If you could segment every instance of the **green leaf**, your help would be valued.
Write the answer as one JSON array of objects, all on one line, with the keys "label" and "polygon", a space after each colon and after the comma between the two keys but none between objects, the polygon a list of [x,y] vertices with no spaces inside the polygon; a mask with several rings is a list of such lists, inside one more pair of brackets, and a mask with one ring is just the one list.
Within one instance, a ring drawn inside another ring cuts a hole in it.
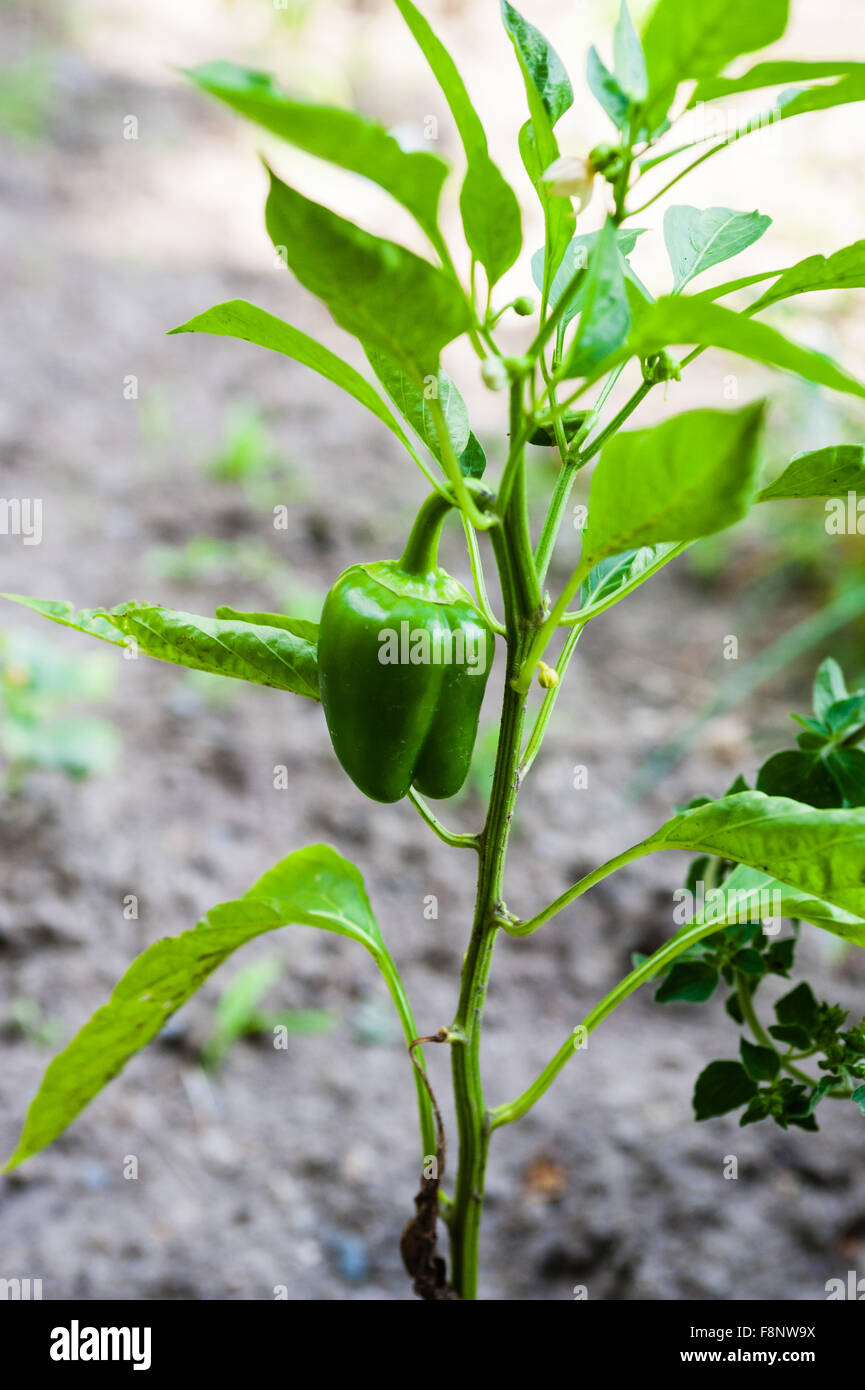
[{"label": "green leaf", "polygon": [[636,102],[642,102],[648,94],[648,78],[645,59],[640,39],[634,27],[626,0],[622,0],[618,19],[613,33],[614,64],[615,74],[622,89]]},{"label": "green leaf", "polygon": [[755,322],[748,317],[707,301],[698,296],[686,297],[667,296],[647,307],[638,320],[622,350],[599,365],[590,377],[592,381],[598,379],[614,366],[634,355],[645,358],[676,344],[691,344],[724,349],[848,394],[865,397],[865,387],[827,357],[795,343],[767,325]]},{"label": "green leaf", "polygon": [[586,560],[592,563],[633,546],[686,541],[714,533],[741,518],[748,508],[756,462],[756,448],[763,415],[761,403],[733,412],[702,410],[683,413],[646,430],[620,433],[612,438],[603,450],[592,479],[589,502],[589,517],[584,541]]},{"label": "green leaf", "polygon": [[808,497],[834,497],[851,489],[856,490],[865,484],[865,445],[837,445],[796,455],[780,475],[758,494],[757,501],[787,500]]},{"label": "green leaf", "polygon": [[561,60],[543,36],[520,15],[506,0],[502,0],[502,13],[505,27],[511,39],[523,77],[531,120],[519,130],[519,147],[525,168],[536,190],[544,212],[550,259],[550,275],[554,274],[575,228],[576,219],[570,199],[552,194],[542,180],[542,175],[559,156],[559,149],[553,130],[556,120],[572,105],[573,95],[570,83]]},{"label": "green leaf", "polygon": [[733,957],[730,963],[735,969],[750,977],[760,977],[766,973],[762,957],[759,951],[751,947],[745,947],[737,952]]},{"label": "green leaf", "polygon": [[489,156],[486,136],[454,61],[425,18],[410,0],[395,0],[398,9],[422,51],[446,99],[465,150],[468,166],[459,199],[464,229],[470,250],[485,268],[491,285],[515,262],[522,245],[521,215],[517,197]]},{"label": "green leaf", "polygon": [[589,617],[616,596],[623,596],[637,587],[657,569],[675,547],[669,543],[660,545],[647,546],[604,559],[592,569],[582,590],[581,609],[581,619]]},{"label": "green leaf", "polygon": [[460,194],[460,210],[467,243],[473,255],[485,268],[489,285],[493,286],[515,262],[522,247],[522,230],[520,206],[515,194],[490,157],[479,153],[471,156]]},{"label": "green leaf", "polygon": [[864,1116],[865,1114],[865,1085],[862,1085],[852,1092],[851,1099],[852,1101],[859,1105],[859,1106]]},{"label": "green leaf", "polygon": [[749,314],[757,313],[772,304],[799,294],[823,290],[859,288],[865,287],[865,238],[826,257],[816,254],[808,257],[785,270],[775,282],[748,310]]},{"label": "green leaf", "polygon": [[234,300],[218,304],[169,332],[173,334],[198,332],[241,339],[285,355],[307,366],[343,389],[387,426],[409,452],[414,454],[414,450],[398,422],[371,384],[349,364],[307,335],[282,320],[243,300]]},{"label": "green leaf", "polygon": [[286,186],[272,171],[266,209],[267,230],[273,242],[302,285],[324,302],[339,325],[368,345],[388,354],[407,372],[419,379],[437,370],[441,348],[470,327],[471,315],[465,298],[455,279],[396,243],[373,236]]},{"label": "green leaf", "polygon": [[[555,309],[566,294],[579,270],[585,270],[602,234],[602,230],[575,236],[568,245],[552,281],[549,300],[550,310]],[[583,308],[586,290],[586,278],[585,273],[579,282],[576,290],[571,292],[567,305],[559,319],[560,330],[564,329]],[[637,239],[645,229],[619,229],[616,234],[617,244],[622,257],[626,258],[634,249]],[[544,251],[542,247],[533,255],[531,265],[533,281],[539,290],[543,290],[544,268]],[[625,261],[625,274],[631,270]]]},{"label": "green leaf", "polygon": [[865,64],[853,61],[836,60],[824,61],[798,60],[778,60],[759,63],[738,77],[715,76],[699,82],[689,102],[689,107],[718,98],[724,98],[744,92],[764,88],[865,72]]},{"label": "green leaf", "polygon": [[846,698],[848,693],[842,670],[836,660],[827,657],[821,664],[816,674],[813,690],[813,705],[814,713],[819,720],[823,720],[831,707],[835,702]]},{"label": "green leaf", "polygon": [[844,801],[851,807],[865,807],[865,752],[858,748],[844,748],[830,752],[827,756],[827,766]]},{"label": "green leaf", "polygon": [[674,275],[674,292],[678,292],[703,271],[736,255],[758,240],[771,224],[771,219],[756,212],[739,212],[717,206],[701,211],[685,204],[668,207],[664,215],[664,238]]},{"label": "green leaf", "polygon": [[35,599],[9,593],[2,596],[60,624],[169,663],[247,681],[298,694],[314,700],[319,699],[316,645],[283,626],[253,625],[245,621],[211,619],[140,602],[126,603],[112,609],[76,610],[71,603]]},{"label": "green leaf", "polygon": [[766,962],[770,972],[786,976],[793,964],[796,942],[795,938],[791,937],[784,940],[773,942],[766,954]]},{"label": "green leaf", "polygon": [[755,1095],[758,1088],[739,1061],[717,1061],[710,1064],[698,1077],[693,1098],[695,1118],[699,1121],[719,1116],[742,1106]]},{"label": "green leaf", "polygon": [[706,963],[698,961],[685,961],[674,964],[654,996],[655,1001],[659,1003],[676,1002],[703,1002],[709,999],[716,989],[719,978],[717,969]]},{"label": "green leaf", "polygon": [[624,129],[631,109],[631,102],[628,95],[614,75],[605,65],[596,48],[591,46],[588,53],[586,78],[589,88],[603,110],[618,129]]},{"label": "green leaf", "polygon": [[468,411],[463,397],[450,377],[440,367],[437,374],[429,374],[420,388],[389,355],[367,346],[365,352],[374,372],[400,412],[436,459],[441,460],[441,449],[433,417],[430,412],[430,398],[437,397],[445,418],[452,451],[458,458],[469,443],[470,429]]},{"label": "green leaf", "polygon": [[786,27],[788,15],[788,0],[765,0],[758,6],[751,0],[702,0],[685,4],[680,0],[659,0],[651,14],[643,36],[643,45],[648,71],[650,90],[654,97],[671,99],[677,85],[688,79],[715,76],[735,57],[764,47],[781,37]]},{"label": "green leaf", "polygon": [[614,223],[608,217],[589,256],[589,262],[582,290],[580,319],[574,341],[561,368],[561,376],[566,377],[586,375],[601,361],[610,356],[627,337],[631,324],[631,310],[625,286],[625,276]]},{"label": "green leaf", "polygon": [[[675,848],[716,855],[756,869],[800,892],[804,899],[819,899],[836,907],[844,910],[838,919],[831,913],[818,920],[805,900],[789,914],[825,927],[861,945],[865,945],[865,822],[865,811],[854,809],[816,809],[785,798],[769,797],[757,792],[735,794],[678,814],[640,844],[643,853]],[[785,913],[792,899],[785,895]],[[724,889],[732,885],[732,874]],[[819,902],[812,905],[819,912]]]},{"label": "green leaf", "polygon": [[224,604],[216,609],[215,615],[217,619],[268,627],[281,628],[316,647],[318,639],[318,623],[303,619],[294,618],[284,615],[261,611],[254,612],[237,610]]},{"label": "green leaf", "polygon": [[851,696],[836,700],[830,705],[825,714],[826,724],[833,735],[849,731],[865,722],[865,693],[860,692]]},{"label": "green leaf", "polygon": [[434,152],[407,152],[381,124],[349,110],[299,100],[282,91],[271,74],[246,69],[229,62],[215,61],[187,71],[186,75],[197,85],[243,115],[302,150],[374,181],[408,209],[436,247],[442,245],[437,223],[439,197],[449,166]]},{"label": "green leaf", "polygon": [[553,127],[573,103],[573,90],[564,65],[553,47],[539,31],[532,25],[506,0],[500,0],[504,25],[514,45],[521,67],[537,92]]},{"label": "green leaf", "polygon": [[289,855],[265,875],[241,899],[214,907],[195,929],[154,943],[133,962],[114,990],[109,1000],[50,1064],[28,1113],[19,1143],[6,1166],[7,1171],[51,1143],[146,1043],[235,949],[263,933],[290,924],[314,926],[361,942],[378,960],[385,950],[359,871],[327,845],[315,845]]},{"label": "green leaf", "polygon": [[806,1050],[810,1045],[811,1039],[808,1031],[799,1025],[771,1025],[768,1029],[769,1034],[778,1041],[800,1050]]},{"label": "green leaf", "polygon": [[468,442],[459,457],[458,462],[463,476],[478,479],[483,476],[487,462],[484,450],[474,433],[470,432]]},{"label": "green leaf", "polygon": [[865,946],[865,921],[859,916],[780,881],[769,874],[740,863],[734,868],[724,883],[717,912],[713,910],[708,920],[717,920],[719,926],[741,924],[757,916],[765,920],[787,917],[794,920],[801,920],[828,931],[853,944]]},{"label": "green leaf", "polygon": [[749,1077],[756,1082],[772,1082],[776,1077],[780,1069],[780,1059],[775,1049],[755,1045],[743,1037],[740,1041],[740,1050],[743,1065]]},{"label": "green leaf", "polygon": [[836,784],[819,754],[793,750],[787,750],[774,755],[763,764],[757,778],[756,789],[770,796],[784,796],[814,807],[840,807],[842,799]]},{"label": "green leaf", "polygon": [[787,1026],[794,1025],[802,1027],[810,1033],[816,1028],[819,1022],[819,1008],[811,987],[804,982],[777,1001],[774,1007],[779,1024]]}]

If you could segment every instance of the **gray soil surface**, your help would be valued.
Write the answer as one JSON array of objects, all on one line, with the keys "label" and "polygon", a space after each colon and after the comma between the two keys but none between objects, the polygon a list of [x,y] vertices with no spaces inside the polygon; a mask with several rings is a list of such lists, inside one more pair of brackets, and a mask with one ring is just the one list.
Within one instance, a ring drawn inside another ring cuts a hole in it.
[{"label": "gray soil surface", "polygon": [[[320,594],[349,562],[394,551],[422,494],[422,480],[375,421],[297,365],[237,342],[162,335],[219,299],[248,297],[343,349],[327,317],[269,264],[253,138],[160,68],[136,81],[101,43],[54,33],[46,19],[35,37],[58,57],[48,140],[2,143],[0,216],[6,332],[0,345],[2,495],[42,497],[45,536],[39,547],[0,537],[0,589],[100,606],[138,597],[209,615],[219,604],[270,609]],[[61,1138],[0,1186],[0,1276],[42,1278],[45,1298],[264,1299],[394,1300],[411,1298],[397,1246],[419,1179],[413,1083],[397,1026],[371,961],[355,943],[296,926],[252,944],[230,961]],[[25,997],[68,1039],[105,998],[131,958],[151,942],[191,926],[214,903],[240,896],[268,866],[301,845],[327,841],[358,865],[424,1033],[451,1019],[473,897],[473,859],[433,840],[409,805],[370,805],[339,772],[318,705],[236,682],[224,691],[164,664],[119,656],[110,713],[121,736],[116,770],[78,783],[43,771],[0,804],[0,1013]],[[483,1299],[568,1300],[584,1285],[591,1300],[824,1299],[826,1281],[865,1264],[864,1125],[854,1106],[826,1106],[820,1135],[691,1118],[693,1080],[709,1059],[736,1055],[736,1031],[721,1004],[656,1006],[644,990],[605,1023],[535,1110],[493,1143],[483,1251]],[[528,916],[589,868],[645,834],[694,794],[720,795],[739,770],[752,774],[802,700],[811,657],[704,729],[693,755],[635,797],[632,777],[730,675],[721,653],[725,634],[740,633],[745,656],[760,651],[761,580],[745,546],[728,581],[709,584],[684,565],[590,628],[519,808],[508,875],[510,909]],[[500,941],[488,1000],[484,1060],[491,1102],[517,1094],[641,950],[654,949],[673,929],[671,895],[686,869],[683,856],[654,856],[618,874],[528,941]],[[266,1038],[238,1043],[214,1076],[198,1060],[224,983],[258,955],[283,964],[267,1007],[332,1009],[334,1028],[275,1051]],[[203,465],[223,444],[229,410],[244,404],[258,408],[279,463],[254,489],[212,478]],[[51,1050],[7,1027],[0,1070],[0,1147],[8,1153]],[[805,927],[799,957],[817,991],[862,1016],[864,960]],[[225,558],[202,574],[167,569],[163,555],[205,535],[236,543],[247,563]],[[3,630],[31,629],[77,655],[88,641],[8,607]],[[671,401],[678,408],[714,400],[721,368],[715,364]],[[483,771],[470,792],[442,814],[468,829],[482,816]],[[772,637],[814,605],[807,589],[771,607]],[[501,402],[476,390],[481,431],[501,427]],[[431,1049],[430,1074],[443,1100],[449,1087],[445,1049]],[[495,671],[483,720],[494,725],[501,672]],[[141,120],[138,145],[118,133],[129,111]],[[231,6],[220,10],[222,52],[231,52]],[[204,57],[188,36],[169,61]],[[273,530],[274,504],[288,504],[288,530]],[[574,544],[566,538],[555,580],[564,580]],[[127,376],[138,377],[139,400],[123,399]],[[574,790],[575,766],[587,767],[588,789]],[[277,765],[288,768],[288,790],[273,787]],[[465,570],[454,536],[445,561]],[[138,919],[123,916],[128,894],[138,897]],[[439,901],[436,921],[423,915],[429,894]]]}]

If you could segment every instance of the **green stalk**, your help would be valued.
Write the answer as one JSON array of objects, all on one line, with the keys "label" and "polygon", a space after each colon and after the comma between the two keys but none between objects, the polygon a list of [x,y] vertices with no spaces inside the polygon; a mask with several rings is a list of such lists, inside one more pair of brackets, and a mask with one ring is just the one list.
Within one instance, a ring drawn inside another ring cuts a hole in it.
[{"label": "green stalk", "polygon": [[[471,1301],[477,1297],[478,1249],[490,1128],[484,1097],[480,1065],[482,1015],[495,939],[502,920],[504,871],[509,837],[519,785],[519,765],[526,699],[514,691],[506,678],[492,790],[485,823],[480,838],[477,890],[472,932],[464,960],[457,1011],[452,1028],[452,1071],[458,1135],[458,1165],[454,1197],[448,1216],[451,1247],[451,1282],[461,1298]],[[533,591],[527,580],[533,579],[537,587],[525,509],[516,493],[508,507],[501,526],[490,531],[502,589],[507,637],[508,677],[518,668],[528,637],[532,615]],[[516,387],[511,398],[511,434],[519,422],[520,394]]]},{"label": "green stalk", "polygon": [[578,1049],[575,1043],[582,1037],[586,1037],[620,1004],[658,971],[666,966],[692,944],[717,931],[722,922],[696,924],[683,928],[662,947],[625,977],[591,1010],[577,1030],[571,1034],[531,1085],[513,1101],[496,1107],[488,1113],[491,1130],[520,1119],[543,1095]]},{"label": "green stalk", "polygon": [[[401,1022],[406,1043],[411,1044],[418,1036],[417,1026],[399,973],[387,949],[383,948],[372,953],[383,976]],[[417,1093],[422,1146],[422,1167],[428,1156],[434,1156],[437,1151],[436,1128],[430,1096],[420,1076],[416,1066],[412,1066]],[[419,1047],[416,1051],[417,1065],[425,1072],[425,1064],[422,1052]]]},{"label": "green stalk", "polygon": [[451,1249],[451,1281],[462,1299],[473,1300],[477,1295],[478,1251],[486,1164],[491,1131],[484,1099],[480,1065],[482,1015],[502,899],[505,858],[518,785],[517,770],[524,714],[524,700],[506,684],[492,792],[486,822],[482,832],[476,905],[472,932],[462,971],[460,996],[453,1028],[461,1037],[452,1047],[452,1063],[459,1146],[457,1179],[449,1221]]}]

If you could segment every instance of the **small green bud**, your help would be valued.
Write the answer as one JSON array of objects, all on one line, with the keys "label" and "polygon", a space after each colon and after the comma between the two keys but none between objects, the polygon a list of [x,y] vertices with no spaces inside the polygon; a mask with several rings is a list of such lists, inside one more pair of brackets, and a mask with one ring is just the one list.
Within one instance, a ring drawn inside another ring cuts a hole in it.
[{"label": "small green bud", "polygon": [[533,314],[535,309],[535,305],[533,300],[526,296],[521,296],[514,301],[513,306],[514,312],[520,316],[527,317]]},{"label": "small green bud", "polygon": [[500,358],[492,356],[486,358],[483,362],[481,368],[482,379],[488,388],[495,391],[507,390],[511,383],[510,374],[506,365]]}]

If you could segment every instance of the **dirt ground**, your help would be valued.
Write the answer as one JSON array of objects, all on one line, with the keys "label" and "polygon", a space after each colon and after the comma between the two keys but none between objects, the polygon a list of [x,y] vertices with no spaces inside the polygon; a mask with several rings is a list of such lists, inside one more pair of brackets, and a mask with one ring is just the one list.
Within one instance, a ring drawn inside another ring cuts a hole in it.
[{"label": "dirt ground", "polygon": [[[397,123],[436,97],[384,5],[296,4],[291,24],[257,3],[106,4],[74,5],[61,28],[48,7],[0,10],[0,32],[15,63],[35,54],[50,74],[42,134],[0,136],[0,258],[6,331],[0,342],[2,495],[42,497],[45,535],[38,547],[0,536],[0,589],[98,606],[137,597],[208,615],[219,605],[309,611],[348,562],[393,552],[422,494],[422,481],[377,422],[299,366],[239,343],[163,333],[221,298],[247,297],[345,350],[327,316],[274,268],[262,225],[261,146],[317,197],[330,190],[317,166],[268,143],[186,87],[172,67],[219,56],[258,61]],[[44,1298],[253,1299],[395,1300],[411,1298],[397,1249],[418,1180],[413,1080],[372,961],[352,942],[295,927],[244,948],[59,1141],[0,1186],[0,1276],[42,1278]],[[430,837],[411,807],[367,804],[337,768],[318,705],[238,683],[222,690],[161,663],[118,657],[110,711],[122,750],[114,771],[78,783],[44,771],[0,802],[0,1022],[14,1000],[29,999],[66,1040],[102,1001],[135,953],[242,891],[290,849],[325,840],[358,864],[424,1033],[451,1019],[473,897],[473,862]],[[609,1019],[534,1111],[493,1143],[483,1253],[482,1299],[567,1300],[584,1284],[591,1300],[823,1299],[825,1282],[865,1263],[864,1132],[854,1107],[828,1106],[819,1136],[691,1118],[692,1083],[707,1059],[735,1055],[736,1033],[721,1004],[656,1006],[644,991]],[[518,811],[507,903],[527,916],[616,849],[639,839],[692,794],[721,794],[739,769],[751,776],[800,703],[815,660],[810,655],[705,728],[691,757],[634,795],[634,775],[730,677],[722,639],[739,633],[745,661],[818,602],[814,589],[779,591],[754,562],[752,532],[720,580],[683,565],[591,628]],[[640,951],[669,936],[682,856],[656,856],[618,874],[535,937],[498,946],[487,1010],[484,1064],[493,1104],[518,1093]],[[850,129],[834,166],[800,145],[802,200],[779,165],[747,161],[743,194],[729,166],[699,204],[759,205],[779,223],[771,258],[846,245],[862,212],[861,171]],[[238,1043],[214,1076],[198,1060],[222,988],[257,955],[284,965],[268,1006],[333,1010],[331,1032],[291,1038],[286,1052],[255,1040]],[[773,386],[779,431],[791,417],[818,443],[849,424],[806,388],[719,361],[703,363],[669,404],[714,404],[735,369],[743,397]],[[0,1069],[0,1147],[8,1153],[52,1049],[7,1025]],[[799,957],[816,989],[862,1016],[865,962],[806,927]],[[256,411],[277,462],[247,489],[208,468],[239,410]],[[481,4],[429,7],[455,40],[489,108],[504,82],[505,48],[483,64]],[[845,303],[802,313],[798,335],[862,368],[860,329]],[[848,51],[843,3],[799,6],[796,52]],[[88,642],[7,607],[1,628],[39,632],[73,655]],[[501,400],[486,393],[466,376],[476,427],[488,440],[502,425]],[[468,829],[482,816],[483,758],[473,790],[444,814]],[[186,546],[200,536],[232,543],[206,565],[189,564]],[[573,40],[608,32],[608,6],[596,4]],[[354,212],[390,230],[389,212],[364,191]],[[849,632],[818,651],[863,658]],[[432,1082],[447,1096],[447,1057],[430,1056]],[[525,6],[555,32],[562,5]],[[566,536],[553,578],[564,579],[576,543]],[[272,507],[287,503],[289,530],[273,530]],[[588,790],[573,789],[575,766],[588,767]],[[550,486],[547,465],[538,460],[533,487]],[[127,116],[138,118],[138,140],[122,137]],[[276,766],[288,768],[288,790],[274,789]],[[483,719],[496,721],[495,676]],[[438,897],[438,920],[424,918],[428,894]],[[729,1155],[738,1158],[738,1180],[723,1177]],[[138,919],[123,915],[129,894],[138,897]],[[454,538],[446,560],[465,570]]]}]

